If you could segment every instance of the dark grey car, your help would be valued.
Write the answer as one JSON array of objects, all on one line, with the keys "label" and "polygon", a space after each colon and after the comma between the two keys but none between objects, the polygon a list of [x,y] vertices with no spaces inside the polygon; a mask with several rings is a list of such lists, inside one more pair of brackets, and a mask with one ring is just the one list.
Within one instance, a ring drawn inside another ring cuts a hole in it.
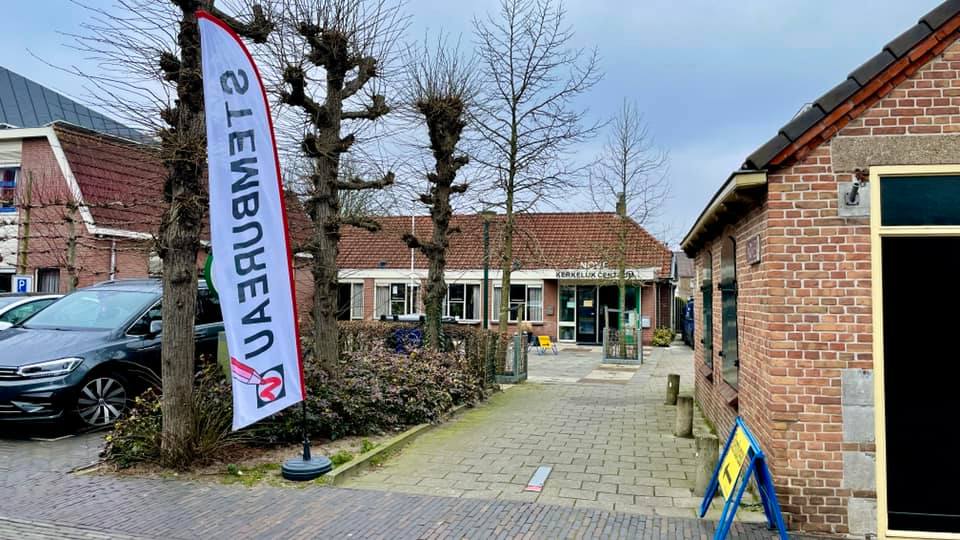
[{"label": "dark grey car", "polygon": [[[0,333],[0,421],[55,421],[61,419],[77,419],[90,426],[109,425],[125,412],[133,396],[144,388],[145,382],[160,373],[161,315],[160,303],[162,292],[159,280],[117,280],[78,290],[65,296],[28,319]],[[223,328],[218,300],[202,283],[198,289],[197,316],[195,334],[198,353],[216,353],[218,334]]]}]

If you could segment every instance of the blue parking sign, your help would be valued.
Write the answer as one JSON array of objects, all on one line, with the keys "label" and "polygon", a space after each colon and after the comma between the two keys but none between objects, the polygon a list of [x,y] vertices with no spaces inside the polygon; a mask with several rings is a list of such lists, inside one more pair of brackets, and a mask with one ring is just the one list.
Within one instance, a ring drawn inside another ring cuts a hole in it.
[{"label": "blue parking sign", "polygon": [[19,275],[14,277],[14,286],[13,288],[16,293],[27,293],[32,292],[32,276]]}]

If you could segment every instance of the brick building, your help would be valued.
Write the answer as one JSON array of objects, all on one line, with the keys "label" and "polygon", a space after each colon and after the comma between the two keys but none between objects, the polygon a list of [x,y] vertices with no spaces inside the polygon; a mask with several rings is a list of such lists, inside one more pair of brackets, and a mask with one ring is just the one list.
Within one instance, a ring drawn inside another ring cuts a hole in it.
[{"label": "brick building", "polygon": [[[960,479],[955,451],[958,435],[941,417],[960,409],[955,386],[960,369],[945,345],[957,320],[955,310],[960,294],[953,280],[960,242],[960,1],[950,0],[928,14],[787,124],[728,177],[682,242],[682,249],[694,259],[699,290],[696,296],[696,400],[719,431],[727,432],[738,414],[746,420],[768,456],[781,505],[795,528],[828,533],[895,538],[960,538],[960,509],[951,492]],[[920,293],[935,282],[936,296]]]},{"label": "brick building", "polygon": [[[604,307],[618,308],[615,253],[618,247],[619,216],[612,213],[518,213],[510,291],[511,324],[520,319],[532,323],[535,332],[563,342],[600,343],[607,319],[612,328],[619,320],[614,312],[605,320]],[[407,248],[401,238],[408,232],[429,236],[433,228],[428,216],[378,218],[383,229],[375,234],[348,226],[341,237],[339,267],[342,318],[369,319],[421,312],[428,264],[420,252]],[[637,310],[649,323],[643,338],[648,342],[657,326],[669,326],[673,299],[672,252],[632,220],[627,225],[627,310]],[[445,277],[448,287],[444,313],[466,324],[482,324],[483,243],[484,215],[454,215],[450,225],[460,231],[452,236]],[[490,246],[489,296],[490,322],[498,323],[501,273],[499,269],[502,215],[490,215],[488,219]]]},{"label": "brick building", "polygon": [[[9,174],[11,188],[0,244],[0,290],[10,290],[10,277],[17,271],[34,276],[37,291],[63,292],[109,279],[139,277],[160,273],[161,263],[153,248],[164,206],[162,191],[166,172],[151,146],[56,121],[44,127],[0,130],[0,163]],[[614,254],[618,248],[618,216],[609,213],[519,214],[513,278],[510,289],[511,322],[521,319],[532,323],[535,332],[566,342],[600,343],[604,324],[617,325],[617,314],[604,318],[604,307],[618,308]],[[429,217],[381,217],[383,228],[378,234],[347,226],[343,227],[339,264],[341,318],[370,319],[423,312],[422,301],[427,264],[422,255],[407,248],[401,235],[412,230],[429,235]],[[627,309],[638,310],[649,323],[643,339],[650,340],[654,327],[670,324],[673,292],[671,252],[631,220],[627,237],[628,292]],[[446,279],[449,285],[444,311],[464,324],[480,324],[483,249],[482,216],[455,216],[452,223],[462,231],[452,237]],[[297,254],[295,275],[301,318],[309,314],[313,290],[308,258]],[[303,245],[312,229],[295,196],[287,194],[293,245]],[[490,321],[498,321],[500,270],[490,269]],[[489,218],[492,267],[498,265],[501,215]],[[202,265],[207,253],[201,253],[198,265]]]}]

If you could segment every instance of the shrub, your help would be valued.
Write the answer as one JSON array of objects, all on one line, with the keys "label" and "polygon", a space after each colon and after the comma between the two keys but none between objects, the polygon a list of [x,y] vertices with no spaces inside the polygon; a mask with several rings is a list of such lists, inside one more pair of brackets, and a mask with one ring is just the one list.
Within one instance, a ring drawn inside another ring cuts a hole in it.
[{"label": "shrub", "polygon": [[[306,362],[304,367],[307,387],[307,423],[312,434],[334,439],[350,435],[377,434],[411,425],[435,421],[455,405],[476,401],[484,396],[482,386],[467,372],[463,359],[454,354],[420,350],[404,355],[392,353],[381,346],[365,352],[346,353],[338,379],[332,379],[314,362]],[[299,410],[290,409],[252,427],[258,439],[268,441],[297,441],[301,432],[301,414]]]},{"label": "shrub", "polygon": [[106,438],[107,444],[103,453],[107,459],[122,468],[141,462],[152,462],[176,469],[185,469],[192,465],[207,463],[215,459],[231,448],[247,440],[247,434],[231,432],[232,405],[228,387],[216,365],[208,365],[198,375],[195,383],[193,441],[191,446],[176,453],[162,452],[162,426],[161,403],[159,392],[151,388],[135,399],[127,416],[116,423],[112,431]]},{"label": "shrub", "polygon": [[655,330],[652,339],[652,343],[654,346],[663,347],[669,346],[673,342],[675,334],[672,329],[665,327],[661,327],[656,329]]},{"label": "shrub", "polygon": [[[339,377],[333,379],[305,353],[304,373],[307,390],[307,426],[311,436],[335,439],[351,435],[379,434],[417,424],[436,421],[454,406],[482,399],[485,394],[483,379],[470,366],[463,351],[443,352],[416,350],[407,355],[390,352],[379,342],[359,351],[343,353]],[[239,432],[231,432],[232,404],[230,384],[217,366],[210,365],[198,378],[195,385],[196,410],[195,445],[182,455],[161,455],[161,418],[159,395],[152,390],[137,399],[128,416],[115,425],[104,454],[106,458],[122,468],[140,462],[152,462],[179,469],[216,460],[227,449],[239,443],[266,444],[301,441],[302,421],[301,407],[292,407]]]}]

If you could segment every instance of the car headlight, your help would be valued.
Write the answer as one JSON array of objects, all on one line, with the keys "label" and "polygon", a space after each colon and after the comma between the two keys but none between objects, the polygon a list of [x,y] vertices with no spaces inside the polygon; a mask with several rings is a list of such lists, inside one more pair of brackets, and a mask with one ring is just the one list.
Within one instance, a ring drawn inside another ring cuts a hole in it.
[{"label": "car headlight", "polygon": [[18,368],[17,374],[23,377],[33,378],[40,377],[49,377],[65,375],[71,372],[75,369],[83,362],[82,358],[72,357],[26,365]]}]

